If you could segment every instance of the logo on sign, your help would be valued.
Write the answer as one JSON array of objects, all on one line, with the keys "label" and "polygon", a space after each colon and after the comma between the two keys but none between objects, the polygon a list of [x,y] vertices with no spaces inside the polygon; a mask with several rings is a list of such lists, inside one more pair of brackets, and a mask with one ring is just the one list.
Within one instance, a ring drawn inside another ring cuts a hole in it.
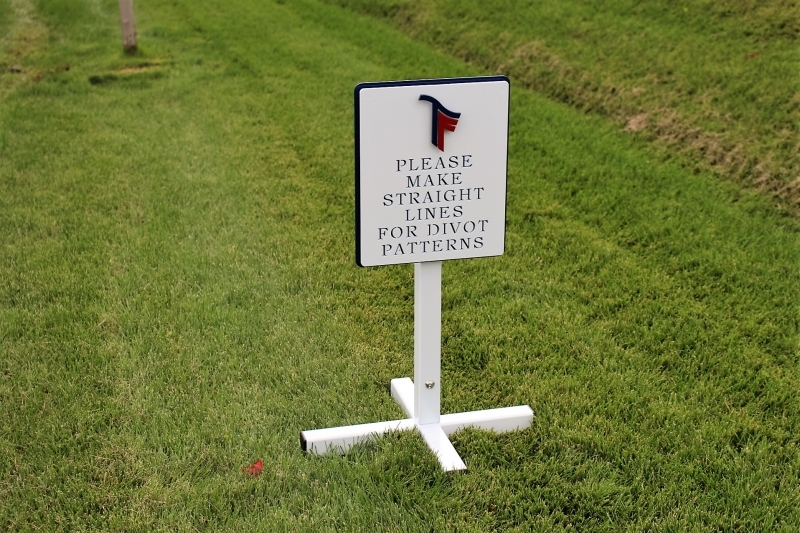
[{"label": "logo on sign", "polygon": [[451,111],[446,108],[435,98],[424,94],[419,96],[419,100],[424,100],[430,102],[432,106],[431,141],[440,151],[444,151],[444,135],[445,131],[454,132],[461,113]]}]

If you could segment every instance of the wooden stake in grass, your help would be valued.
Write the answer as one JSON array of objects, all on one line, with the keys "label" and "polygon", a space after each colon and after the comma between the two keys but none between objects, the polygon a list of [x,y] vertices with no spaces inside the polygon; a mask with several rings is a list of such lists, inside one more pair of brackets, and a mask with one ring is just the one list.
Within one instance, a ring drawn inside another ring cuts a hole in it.
[{"label": "wooden stake in grass", "polygon": [[136,33],[132,0],[119,0],[120,17],[122,30],[123,44],[125,52],[129,54],[134,54],[137,50]]}]

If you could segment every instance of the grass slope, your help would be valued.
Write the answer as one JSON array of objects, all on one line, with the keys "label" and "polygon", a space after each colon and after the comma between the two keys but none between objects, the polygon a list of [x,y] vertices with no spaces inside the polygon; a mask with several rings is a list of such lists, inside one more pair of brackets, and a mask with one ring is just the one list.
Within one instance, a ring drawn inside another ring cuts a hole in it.
[{"label": "grass slope", "polygon": [[[475,74],[474,70],[369,18],[313,1],[136,2],[141,55],[122,56],[115,1],[11,3],[10,33],[37,27],[35,40],[3,40],[2,61],[22,64],[23,73],[0,73],[0,372],[0,524],[9,530],[485,531],[490,530],[589,531],[796,530],[800,522],[800,446],[798,323],[800,224],[775,212],[760,196],[659,159],[645,143],[620,132],[616,126],[515,86],[512,101],[507,254],[497,259],[449,262],[444,268],[443,409],[448,412],[529,403],[538,415],[531,429],[505,436],[466,430],[454,438],[471,471],[463,476],[444,476],[418,435],[394,435],[340,457],[313,458],[299,452],[299,430],[400,417],[386,390],[390,378],[412,374],[412,268],[357,269],[352,260],[352,88],[358,81]],[[258,457],[265,459],[264,475],[249,480],[238,469]]]},{"label": "grass slope", "polygon": [[386,20],[421,41],[493,73],[505,72],[520,84],[577,108],[611,118],[623,128],[655,142],[665,156],[683,153],[688,169],[707,168],[722,178],[743,183],[767,193],[795,214],[800,214],[800,131],[797,118],[800,111],[800,45],[800,8],[795,0],[773,0],[758,2],[722,2],[703,0],[657,1],[560,1],[393,0],[385,3],[372,0],[328,0],[333,3]]}]

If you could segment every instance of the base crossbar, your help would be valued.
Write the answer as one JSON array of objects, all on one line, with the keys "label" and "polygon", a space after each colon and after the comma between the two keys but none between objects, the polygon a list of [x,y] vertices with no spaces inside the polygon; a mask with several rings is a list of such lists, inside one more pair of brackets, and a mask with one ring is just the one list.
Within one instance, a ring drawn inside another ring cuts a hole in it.
[{"label": "base crossbar", "polygon": [[392,396],[410,418],[398,420],[305,431],[300,433],[300,442],[302,450],[317,454],[325,454],[329,449],[344,453],[355,444],[379,437],[389,432],[418,429],[431,450],[435,453],[445,471],[466,470],[466,466],[449,440],[448,435],[468,427],[490,430],[500,433],[529,427],[533,418],[533,410],[527,405],[442,415],[438,424],[419,424],[418,419],[414,417],[414,384],[410,378],[392,379],[391,386]]},{"label": "base crossbar", "polygon": [[305,431],[300,432],[300,448],[311,453],[323,454],[330,450],[336,450],[343,453],[354,445],[380,436],[388,432],[417,429],[429,447],[436,455],[444,471],[466,470],[465,464],[447,436],[466,427],[472,427],[500,432],[505,432],[529,427],[533,418],[533,410],[527,405],[444,415],[440,415],[441,389],[441,284],[442,261],[415,263],[414,278],[414,375],[416,384],[408,377],[391,380],[391,394],[408,417],[400,420]]}]

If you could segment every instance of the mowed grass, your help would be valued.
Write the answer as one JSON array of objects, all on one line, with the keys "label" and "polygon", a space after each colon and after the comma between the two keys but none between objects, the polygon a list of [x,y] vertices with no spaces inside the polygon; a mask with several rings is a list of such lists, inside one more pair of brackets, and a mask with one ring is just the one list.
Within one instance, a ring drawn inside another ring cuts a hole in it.
[{"label": "mowed grass", "polygon": [[[401,417],[388,394],[389,379],[413,374],[413,270],[410,266],[358,269],[353,259],[352,89],[360,81],[485,73],[416,42],[379,21],[314,1],[136,2],[140,55],[122,55],[115,1],[0,2],[3,66],[21,65],[22,73],[0,72],[0,480],[0,525],[9,530],[446,531],[528,530],[549,531],[795,531],[800,527],[799,222],[776,209],[763,196],[688,167],[683,154],[666,163],[658,150],[609,122],[513,85],[506,256],[445,264],[443,286],[443,410],[451,412],[528,403],[537,413],[532,428],[507,435],[465,430],[453,438],[470,472],[446,476],[417,434],[393,435],[339,457],[312,457],[299,451],[298,431]],[[263,457],[264,474],[248,479],[239,470]]]},{"label": "mowed grass", "polygon": [[685,168],[694,171],[707,170],[728,181],[735,181],[768,194],[782,207],[800,215],[800,75],[800,6],[794,0],[764,0],[756,2],[693,0],[632,0],[547,2],[539,0],[326,0],[387,21],[417,39],[486,70],[506,73],[517,83],[576,108],[611,119],[623,129],[652,142],[664,159],[683,153]]}]

